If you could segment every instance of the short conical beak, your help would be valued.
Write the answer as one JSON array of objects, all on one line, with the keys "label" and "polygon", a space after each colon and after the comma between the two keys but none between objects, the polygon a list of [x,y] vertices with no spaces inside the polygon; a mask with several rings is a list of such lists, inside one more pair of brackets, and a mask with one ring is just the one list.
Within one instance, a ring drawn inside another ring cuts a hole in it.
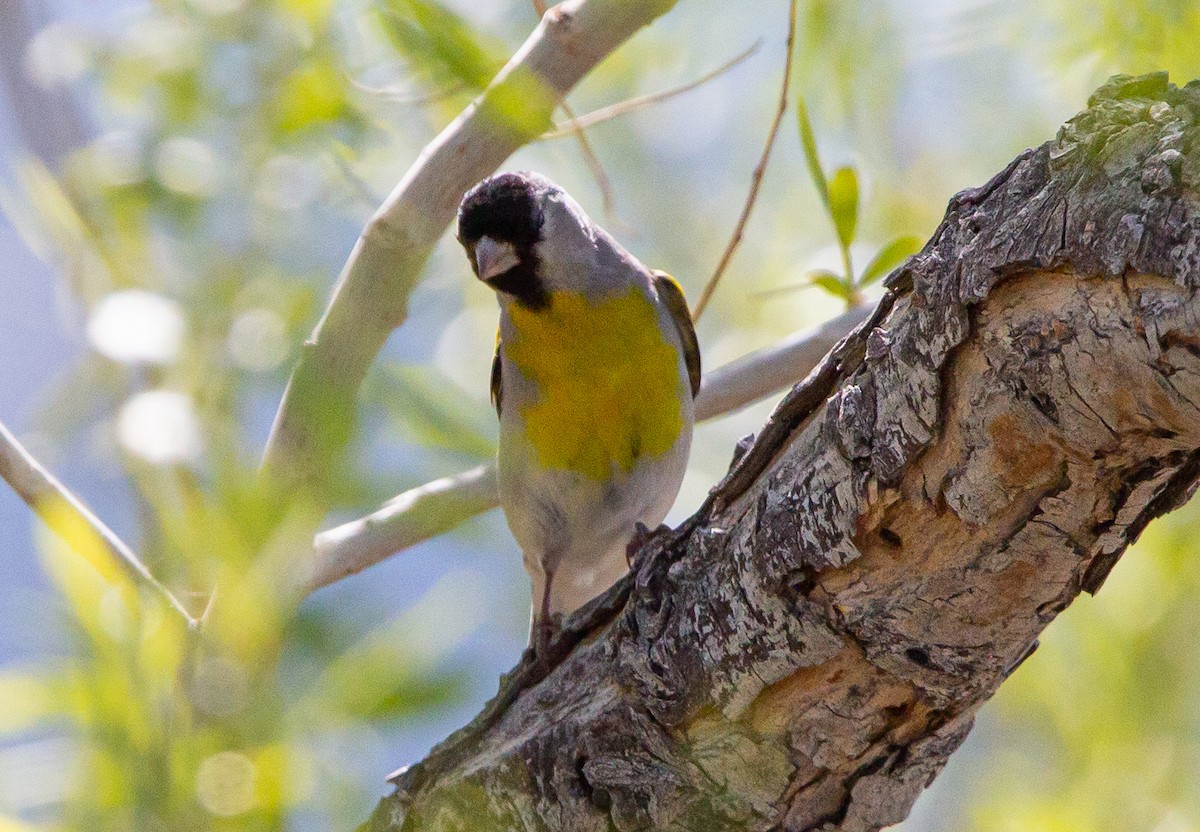
[{"label": "short conical beak", "polygon": [[482,236],[475,246],[475,263],[478,276],[480,280],[487,282],[503,274],[519,264],[519,259],[511,243],[497,241],[487,236]]}]

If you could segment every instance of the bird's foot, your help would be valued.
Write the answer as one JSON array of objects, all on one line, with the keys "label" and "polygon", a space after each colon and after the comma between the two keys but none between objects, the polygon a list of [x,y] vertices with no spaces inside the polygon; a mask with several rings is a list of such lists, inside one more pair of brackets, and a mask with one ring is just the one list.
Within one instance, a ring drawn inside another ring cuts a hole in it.
[{"label": "bird's foot", "polygon": [[561,631],[561,622],[558,615],[550,615],[540,616],[534,623],[530,648],[532,662],[540,665],[544,671],[548,672],[551,667],[551,648],[556,638]]},{"label": "bird's foot", "polygon": [[669,526],[662,524],[652,530],[641,521],[635,523],[633,534],[626,548],[626,557],[627,563],[631,570],[635,567],[638,554],[648,541],[659,534],[672,531]]}]

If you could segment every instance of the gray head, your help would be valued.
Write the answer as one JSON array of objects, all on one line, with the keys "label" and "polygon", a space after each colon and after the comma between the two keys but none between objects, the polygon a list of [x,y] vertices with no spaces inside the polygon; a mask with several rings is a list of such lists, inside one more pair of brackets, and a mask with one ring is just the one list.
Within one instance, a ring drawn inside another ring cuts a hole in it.
[{"label": "gray head", "polygon": [[531,309],[546,308],[551,290],[601,288],[612,281],[613,264],[637,262],[591,220],[575,200],[553,182],[534,172],[499,173],[477,184],[464,196],[458,212],[458,239],[466,251],[476,276],[490,287]]}]

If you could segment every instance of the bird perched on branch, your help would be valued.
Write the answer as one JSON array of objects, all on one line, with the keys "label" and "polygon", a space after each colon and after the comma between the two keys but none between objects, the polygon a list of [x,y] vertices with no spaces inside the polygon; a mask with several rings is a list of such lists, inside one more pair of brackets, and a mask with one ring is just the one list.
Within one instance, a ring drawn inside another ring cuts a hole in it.
[{"label": "bird perched on branch", "polygon": [[700,355],[687,304],[679,285],[666,273],[648,270],[598,225],[559,186],[534,173],[503,173],[482,181],[465,195],[458,211],[458,235],[477,277],[496,292],[501,310],[490,391],[500,419],[498,464],[500,500],[509,527],[521,547],[533,587],[531,645],[540,657],[555,629],[554,616],[568,614],[608,588],[628,570],[627,547],[638,532],[661,523],[675,499],[687,465],[693,425],[693,399],[700,386]]}]

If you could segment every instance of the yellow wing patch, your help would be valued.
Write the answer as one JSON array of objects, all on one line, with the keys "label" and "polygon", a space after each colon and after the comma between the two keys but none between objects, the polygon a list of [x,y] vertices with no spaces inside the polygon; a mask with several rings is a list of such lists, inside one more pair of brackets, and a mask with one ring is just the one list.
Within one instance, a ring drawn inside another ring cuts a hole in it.
[{"label": "yellow wing patch", "polygon": [[498,416],[502,416],[502,381],[501,342],[500,332],[498,328],[497,332],[495,350],[491,367],[490,384],[490,398]]},{"label": "yellow wing patch", "polygon": [[688,305],[682,290],[677,281],[669,274],[660,270],[656,270],[652,273],[654,286],[660,300],[667,309],[679,335],[685,358],[693,398],[698,395],[701,384],[701,357],[697,338]]},{"label": "yellow wing patch", "polygon": [[526,434],[543,467],[575,471],[597,481],[607,479],[617,472],[630,473],[639,457],[662,455],[673,446],[683,427],[682,388],[676,348],[664,337],[655,306],[639,289],[594,303],[575,293],[552,292],[549,308],[535,311],[512,305],[510,314],[515,335],[504,342],[505,353],[537,387],[541,397],[522,411]]}]

